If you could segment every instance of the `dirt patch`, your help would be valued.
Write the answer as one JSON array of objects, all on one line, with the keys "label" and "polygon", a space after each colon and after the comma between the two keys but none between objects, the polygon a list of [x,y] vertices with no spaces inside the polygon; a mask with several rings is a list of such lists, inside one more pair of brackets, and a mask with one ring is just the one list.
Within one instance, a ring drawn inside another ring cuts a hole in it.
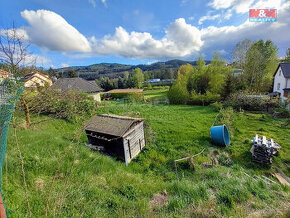
[{"label": "dirt patch", "polygon": [[165,189],[163,192],[156,194],[153,195],[151,200],[150,203],[150,207],[153,208],[160,208],[167,204],[168,200],[168,195]]}]

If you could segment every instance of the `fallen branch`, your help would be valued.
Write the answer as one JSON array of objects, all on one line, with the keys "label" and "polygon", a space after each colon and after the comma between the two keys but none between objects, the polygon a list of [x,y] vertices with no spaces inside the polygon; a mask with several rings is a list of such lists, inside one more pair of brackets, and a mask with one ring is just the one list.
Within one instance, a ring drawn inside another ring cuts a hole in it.
[{"label": "fallen branch", "polygon": [[205,149],[205,147],[202,151],[197,154],[183,158],[175,160],[174,161],[175,169],[176,173],[176,177],[178,181],[177,163],[178,162],[190,159],[199,155],[203,153]]}]

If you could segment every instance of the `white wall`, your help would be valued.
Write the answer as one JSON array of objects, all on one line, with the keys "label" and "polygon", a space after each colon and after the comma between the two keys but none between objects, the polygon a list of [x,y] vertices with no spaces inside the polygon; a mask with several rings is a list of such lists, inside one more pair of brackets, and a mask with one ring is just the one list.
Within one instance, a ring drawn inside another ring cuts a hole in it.
[{"label": "white wall", "polygon": [[287,82],[286,87],[286,88],[290,88],[290,79],[288,77],[286,84]]},{"label": "white wall", "polygon": [[[276,74],[275,73],[274,82],[273,92],[279,92],[281,95],[281,99],[283,100],[288,99],[283,96],[284,94],[283,88],[284,89],[288,87],[290,87],[290,82],[289,78],[287,82],[287,80],[284,76],[282,71],[281,68],[282,67],[279,67]],[[278,85],[280,82],[280,87],[278,90]]]}]

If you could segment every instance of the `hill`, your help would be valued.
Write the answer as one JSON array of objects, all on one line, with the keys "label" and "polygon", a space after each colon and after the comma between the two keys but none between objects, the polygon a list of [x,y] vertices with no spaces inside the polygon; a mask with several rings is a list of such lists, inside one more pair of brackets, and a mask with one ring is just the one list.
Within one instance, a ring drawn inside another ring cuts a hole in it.
[{"label": "hill", "polygon": [[[63,75],[63,76],[67,78],[68,72],[73,71],[77,73],[80,77],[85,79],[92,80],[96,79],[102,76],[105,76],[111,78],[116,78],[122,75],[125,71],[129,71],[129,72],[135,69],[135,68],[139,68],[143,70],[144,71],[159,71],[172,69],[171,70],[177,71],[179,67],[183,65],[188,63],[194,65],[196,65],[196,61],[171,60],[170,61],[153,63],[149,65],[130,65],[114,63],[105,63],[95,64],[87,66],[76,66],[61,68],[57,69],[56,72]],[[210,61],[206,61],[207,65]]]}]

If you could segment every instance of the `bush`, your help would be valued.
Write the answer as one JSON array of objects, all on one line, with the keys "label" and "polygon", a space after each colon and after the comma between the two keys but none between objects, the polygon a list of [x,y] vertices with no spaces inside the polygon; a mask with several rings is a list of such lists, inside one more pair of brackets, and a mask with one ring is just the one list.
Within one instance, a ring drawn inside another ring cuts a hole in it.
[{"label": "bush", "polygon": [[[52,115],[55,117],[61,118],[69,120],[75,120],[76,116],[81,116],[92,115],[95,108],[95,102],[93,98],[84,93],[79,93],[71,91],[65,93],[60,91],[51,89],[47,89],[40,92],[30,91],[25,91],[22,96],[24,98],[28,105],[31,113],[43,114],[47,114]],[[20,104],[21,108],[23,109],[23,105]]]},{"label": "bush", "polygon": [[137,93],[131,93],[128,95],[128,99],[132,102],[144,102],[144,97],[143,93],[139,92],[135,92]]},{"label": "bush", "polygon": [[279,108],[274,109],[274,111],[273,115],[277,117],[284,118],[290,118],[290,111],[288,109],[281,107]]},{"label": "bush", "polygon": [[229,98],[224,104],[225,107],[230,106],[237,110],[244,109],[242,110],[257,111],[265,111],[269,112],[276,108],[279,108],[281,103],[279,99],[277,98],[272,98],[265,96],[261,96],[255,95],[245,92],[237,92],[239,93],[232,94]]},{"label": "bush", "polygon": [[223,108],[223,104],[219,102],[215,102],[210,105],[214,110],[214,111],[218,112]]},{"label": "bush", "polygon": [[105,93],[104,96],[105,97],[107,96],[112,98],[115,99],[131,98],[145,99],[144,98],[143,92],[113,92],[111,93]]},{"label": "bush", "polygon": [[189,99],[189,95],[187,90],[185,86],[182,86],[181,82],[177,81],[169,90],[168,93],[168,97],[170,104],[185,104],[187,103]]},{"label": "bush", "polygon": [[207,90],[206,94],[201,94],[193,92],[191,94],[190,102],[188,103],[195,105],[208,105],[215,102],[220,100],[220,95],[218,94],[214,94],[208,91]]}]

